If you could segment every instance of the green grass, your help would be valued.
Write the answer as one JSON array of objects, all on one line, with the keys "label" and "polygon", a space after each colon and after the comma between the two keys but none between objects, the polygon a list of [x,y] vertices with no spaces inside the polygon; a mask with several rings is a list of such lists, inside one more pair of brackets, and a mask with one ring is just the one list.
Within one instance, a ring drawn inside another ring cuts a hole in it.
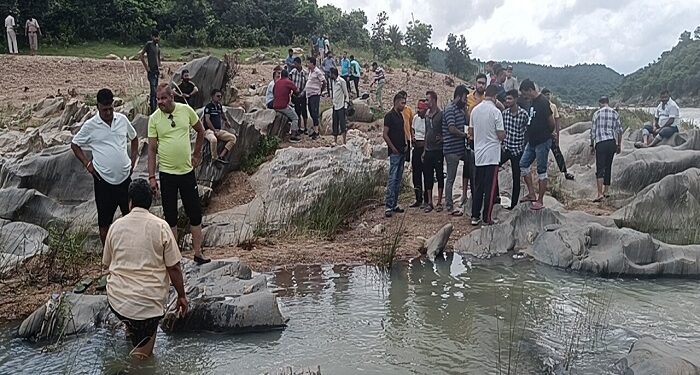
[{"label": "green grass", "polygon": [[272,136],[262,136],[259,140],[257,147],[248,155],[244,159],[240,169],[250,175],[256,172],[260,165],[261,165],[266,161],[269,156],[273,155],[278,148],[281,141],[278,137]]}]

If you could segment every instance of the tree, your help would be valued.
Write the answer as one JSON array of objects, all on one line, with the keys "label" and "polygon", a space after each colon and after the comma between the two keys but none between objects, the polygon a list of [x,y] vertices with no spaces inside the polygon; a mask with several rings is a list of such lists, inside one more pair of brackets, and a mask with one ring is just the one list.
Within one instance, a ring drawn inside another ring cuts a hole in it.
[{"label": "tree", "polygon": [[376,22],[372,25],[371,48],[373,53],[375,57],[381,60],[387,60],[389,56],[389,52],[387,46],[388,39],[387,30],[387,24],[388,18],[387,13],[383,11],[378,14]]},{"label": "tree", "polygon": [[700,26],[699,26],[695,29],[694,34],[694,39],[696,40],[700,40]]},{"label": "tree", "polygon": [[455,34],[449,33],[447,41],[447,55],[445,61],[446,67],[451,74],[466,80],[475,72],[475,66],[470,61],[470,56],[471,52],[467,45],[464,35],[462,35],[458,38]]},{"label": "tree", "polygon": [[411,57],[415,59],[421,65],[427,66],[429,62],[429,57],[432,45],[430,41],[432,34],[432,26],[428,24],[420,22],[419,20],[409,22],[404,39],[408,51]]},{"label": "tree", "polygon": [[685,43],[691,41],[691,34],[689,31],[685,31],[680,35],[679,39],[679,43]]},{"label": "tree", "polygon": [[404,36],[397,25],[393,25],[389,27],[387,35],[391,46],[394,51],[398,51],[401,49]]}]

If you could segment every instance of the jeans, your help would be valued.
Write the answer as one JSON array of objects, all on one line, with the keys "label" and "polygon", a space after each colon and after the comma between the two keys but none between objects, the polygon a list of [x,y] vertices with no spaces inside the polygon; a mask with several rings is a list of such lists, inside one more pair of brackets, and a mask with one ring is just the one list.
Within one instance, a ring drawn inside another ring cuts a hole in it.
[{"label": "jeans", "polygon": [[511,208],[514,208],[518,202],[520,197],[520,191],[521,187],[520,178],[520,162],[523,154],[514,154],[508,150],[503,150],[501,157],[501,165],[505,164],[506,162],[510,161],[512,174],[512,182],[513,190],[511,196]]},{"label": "jeans", "polygon": [[416,200],[416,202],[421,203],[424,201],[423,194],[427,189],[424,190],[423,175],[424,165],[423,161],[421,157],[424,151],[424,147],[414,146],[412,153],[412,159],[411,163],[412,167],[412,179]]},{"label": "jeans", "polygon": [[596,168],[596,178],[602,178],[604,186],[610,186],[611,182],[611,169],[614,157],[617,150],[617,145],[614,139],[597,142],[595,146]]},{"label": "jeans", "polygon": [[567,173],[567,169],[565,159],[563,155],[559,146],[558,142],[555,142],[552,140],[551,150],[555,158],[557,165],[559,168],[560,172],[565,173]]},{"label": "jeans", "polygon": [[[360,97],[359,92],[359,85],[360,77],[358,76],[352,76],[352,78],[351,78],[354,83],[355,88],[357,97]],[[352,91],[348,90],[350,94],[350,92]]]},{"label": "jeans", "polygon": [[534,146],[529,143],[525,147],[520,164],[521,176],[524,177],[529,174],[530,167],[533,161],[537,160],[537,172],[539,180],[547,180],[547,175],[548,157],[552,141],[550,138],[549,140]]},{"label": "jeans", "polygon": [[149,105],[152,114],[157,108],[157,91],[159,76],[159,70],[153,70],[148,72],[147,76],[149,83],[150,94],[149,97]]},{"label": "jeans", "polygon": [[313,122],[313,127],[318,127],[319,125],[320,98],[320,95],[314,95],[307,98],[308,102],[308,106],[309,114]]},{"label": "jeans", "polygon": [[276,109],[277,112],[282,114],[286,116],[291,122],[291,129],[293,133],[297,132],[299,130],[298,123],[299,118],[298,117],[294,109],[293,109],[289,106],[285,107],[287,108],[280,109]]},{"label": "jeans", "polygon": [[385,199],[385,211],[392,211],[398,207],[398,199],[400,192],[403,174],[404,162],[405,157],[403,153],[399,154],[393,154],[389,156],[390,165]]},{"label": "jeans", "polygon": [[444,155],[447,166],[447,179],[445,187],[445,197],[446,207],[448,211],[454,209],[453,194],[453,186],[456,178],[459,161],[464,159],[465,154],[448,154]]},{"label": "jeans", "polygon": [[[492,223],[492,213],[498,182],[498,165],[488,165],[484,166],[476,166],[476,173],[474,194],[472,200],[472,212],[471,216],[475,219],[482,218],[485,223]],[[483,213],[481,212],[483,206]]]},{"label": "jeans", "polygon": [[[658,135],[662,137],[660,138],[666,139],[670,138],[673,134],[678,132],[679,131],[677,126],[673,125],[669,126],[663,127],[659,130]],[[646,125],[643,129],[643,135],[647,135],[652,134],[654,129],[652,125]]]}]

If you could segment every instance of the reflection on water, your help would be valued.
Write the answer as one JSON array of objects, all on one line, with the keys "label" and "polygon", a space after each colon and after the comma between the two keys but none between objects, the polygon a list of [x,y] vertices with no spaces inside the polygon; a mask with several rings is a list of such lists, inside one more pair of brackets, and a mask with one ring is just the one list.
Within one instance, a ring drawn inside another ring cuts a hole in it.
[{"label": "reflection on water", "polygon": [[601,279],[560,271],[528,261],[515,262],[509,259],[470,262],[450,253],[446,259],[432,263],[419,260],[399,264],[387,273],[370,267],[332,266],[307,266],[275,272],[269,282],[280,298],[283,313],[290,318],[288,330],[280,332],[234,336],[217,334],[159,335],[154,359],[135,370],[124,361],[129,350],[122,333],[103,331],[69,341],[55,351],[43,352],[41,347],[9,338],[9,327],[0,330],[0,373],[111,373],[162,374],[258,374],[288,366],[299,368],[321,366],[323,374],[486,374],[511,373],[540,373],[546,368],[567,366],[575,373],[613,373],[612,364],[624,354],[639,335],[646,334],[671,341],[693,342],[699,338],[694,329],[700,322],[698,295],[700,288],[694,280],[629,280]]}]

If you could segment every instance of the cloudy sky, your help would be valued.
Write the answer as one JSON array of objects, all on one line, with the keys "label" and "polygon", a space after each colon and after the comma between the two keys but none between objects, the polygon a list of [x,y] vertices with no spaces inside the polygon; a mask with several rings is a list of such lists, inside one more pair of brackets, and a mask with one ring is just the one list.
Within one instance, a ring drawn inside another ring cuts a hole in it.
[{"label": "cloudy sky", "polygon": [[686,30],[693,32],[700,23],[700,0],[422,0],[319,0],[319,5],[332,4],[347,11],[359,8],[364,10],[371,26],[380,11],[386,11],[389,16],[389,23],[399,25],[402,29],[414,17],[433,26],[433,45],[444,48],[448,33],[464,34],[474,57],[484,60],[528,61],[538,63],[556,65],[583,63],[603,63],[624,74],[631,73],[657,59],[661,53],[676,44],[680,33]]}]

